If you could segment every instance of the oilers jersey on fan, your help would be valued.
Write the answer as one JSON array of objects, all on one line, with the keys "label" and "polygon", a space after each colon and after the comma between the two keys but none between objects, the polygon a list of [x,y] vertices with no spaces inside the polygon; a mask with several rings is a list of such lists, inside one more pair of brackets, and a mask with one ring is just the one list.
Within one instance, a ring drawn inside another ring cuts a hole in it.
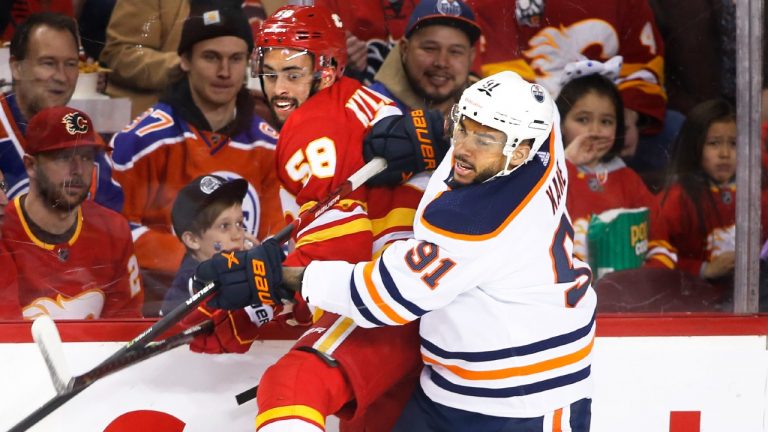
[{"label": "oilers jersey on fan", "polygon": [[114,176],[125,192],[124,214],[130,223],[140,267],[175,273],[186,249],[172,232],[171,208],[178,191],[199,175],[214,174],[227,178],[243,178],[250,184],[243,205],[246,230],[261,240],[275,233],[284,226],[279,200],[279,189],[274,167],[274,152],[277,133],[264,121],[254,114],[247,129],[230,137],[224,134],[199,129],[185,120],[168,104],[160,102],[113,137]]},{"label": "oilers jersey on fan", "polygon": [[[429,399],[447,406],[500,417],[537,417],[591,395],[591,355],[595,334],[595,295],[588,266],[573,256],[573,230],[566,210],[567,174],[561,135],[553,129],[531,160],[512,172],[475,185],[454,187],[450,183],[453,151],[449,152],[432,177],[418,208],[414,225],[415,239],[392,243],[377,260],[356,265],[338,261],[309,263],[304,275],[303,296],[315,306],[351,317],[360,326],[400,325],[420,318],[421,353],[425,365],[420,383]],[[560,124],[556,113],[552,124]]]}]

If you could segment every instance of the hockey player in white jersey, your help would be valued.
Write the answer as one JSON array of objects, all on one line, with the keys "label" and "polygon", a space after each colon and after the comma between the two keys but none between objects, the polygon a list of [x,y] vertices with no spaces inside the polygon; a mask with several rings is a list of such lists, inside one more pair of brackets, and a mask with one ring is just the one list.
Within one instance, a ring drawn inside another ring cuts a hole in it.
[{"label": "hockey player in white jersey", "polygon": [[[466,90],[454,110],[453,146],[432,177],[415,215],[414,239],[395,242],[375,261],[357,264],[314,261],[305,268],[286,268],[280,273],[276,254],[261,247],[241,252],[243,265],[233,270],[224,257],[215,257],[204,275],[223,284],[213,303],[234,305],[243,298],[250,304],[267,289],[274,298],[284,296],[279,286],[299,290],[310,304],[352,318],[360,326],[400,325],[420,318],[421,350],[424,366],[419,386],[396,425],[396,431],[518,431],[589,431],[591,406],[591,355],[595,334],[595,298],[589,266],[572,256],[573,231],[566,209],[567,175],[557,109],[545,88],[525,81],[513,72],[502,72],[479,81]],[[235,270],[244,273],[242,278],[232,277]]]}]

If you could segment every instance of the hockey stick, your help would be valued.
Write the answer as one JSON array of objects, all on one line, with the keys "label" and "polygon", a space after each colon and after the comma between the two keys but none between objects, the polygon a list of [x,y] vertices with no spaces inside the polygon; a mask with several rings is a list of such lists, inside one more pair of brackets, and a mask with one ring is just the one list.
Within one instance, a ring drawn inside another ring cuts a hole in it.
[{"label": "hockey stick", "polygon": [[[279,243],[283,243],[289,239],[297,228],[314,220],[372,177],[385,169],[387,165],[384,158],[374,158],[354,173],[342,184],[325,198],[303,212],[289,224],[277,233],[274,237]],[[141,349],[164,332],[171,328],[198,306],[214,294],[219,287],[213,282],[207,285],[143,332],[127,343],[92,370],[103,368],[127,355],[132,351]],[[62,397],[57,396],[24,420],[28,422],[25,428],[12,430],[25,430],[30,427],[49,414],[82,390],[75,392]]]},{"label": "hockey stick", "polygon": [[63,353],[61,340],[54,322],[46,315],[36,319],[33,325],[33,336],[49,369],[57,394],[42,406],[30,414],[10,429],[9,432],[19,432],[27,430],[49,414],[100,379],[140,362],[190,342],[198,335],[209,333],[213,330],[213,322],[208,320],[158,342],[151,342],[145,346],[139,347],[108,363],[103,362],[82,375],[72,376],[69,372]]}]

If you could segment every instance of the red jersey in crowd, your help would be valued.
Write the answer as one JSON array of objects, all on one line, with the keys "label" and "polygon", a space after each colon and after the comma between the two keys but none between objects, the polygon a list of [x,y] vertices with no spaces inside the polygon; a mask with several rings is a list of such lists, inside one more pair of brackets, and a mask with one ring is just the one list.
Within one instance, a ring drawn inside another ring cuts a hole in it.
[{"label": "red jersey in crowd", "polygon": [[588,261],[588,247],[587,240],[588,228],[591,216],[611,209],[624,208],[628,209],[645,207],[649,209],[649,222],[648,245],[645,266],[672,268],[676,266],[677,257],[673,248],[667,241],[667,230],[664,221],[660,218],[658,206],[655,198],[646,187],[642,179],[630,168],[626,167],[618,157],[606,163],[600,163],[595,171],[589,172],[568,162],[569,191],[566,205],[574,226],[574,253],[584,261]]},{"label": "red jersey in crowd", "polygon": [[21,208],[25,195],[15,199],[8,205],[2,231],[2,242],[13,259],[18,275],[19,298],[24,317],[29,320],[45,313],[55,319],[140,318],[143,302],[143,292],[138,265],[128,224],[121,215],[89,201],[84,201],[78,211],[76,224],[69,238],[57,244],[47,243],[34,234],[33,222],[26,217]]}]

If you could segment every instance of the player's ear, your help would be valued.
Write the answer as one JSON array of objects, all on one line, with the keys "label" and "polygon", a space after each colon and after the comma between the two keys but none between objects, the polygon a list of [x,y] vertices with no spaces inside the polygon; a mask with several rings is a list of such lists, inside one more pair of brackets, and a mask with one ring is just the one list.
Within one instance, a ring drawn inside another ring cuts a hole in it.
[{"label": "player's ear", "polygon": [[186,231],[182,234],[181,239],[184,245],[189,249],[193,251],[197,251],[201,248],[200,239],[199,237],[190,231]]},{"label": "player's ear", "polygon": [[531,148],[527,143],[523,142],[514,149],[512,157],[510,160],[510,168],[517,166],[525,162],[530,154]]},{"label": "player's ear", "polygon": [[331,86],[335,82],[336,78],[336,70],[330,67],[326,67],[321,69],[320,74],[320,82],[319,89],[323,89]]}]

